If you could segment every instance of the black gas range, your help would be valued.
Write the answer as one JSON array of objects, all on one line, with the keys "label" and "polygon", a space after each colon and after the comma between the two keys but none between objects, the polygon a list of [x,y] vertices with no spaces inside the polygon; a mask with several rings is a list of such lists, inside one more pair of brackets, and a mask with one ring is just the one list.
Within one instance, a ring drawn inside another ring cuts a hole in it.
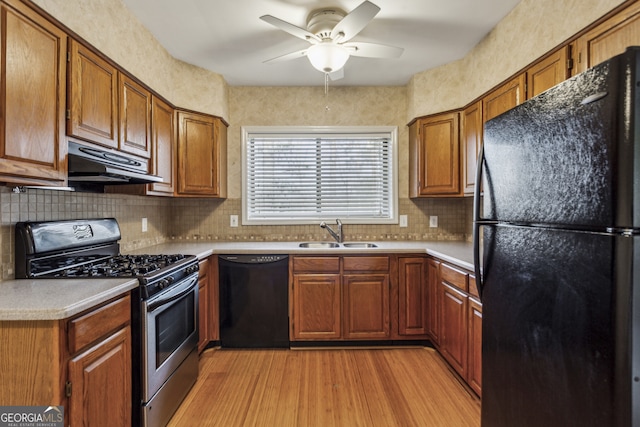
[{"label": "black gas range", "polygon": [[140,285],[132,291],[131,329],[132,333],[132,396],[132,426],[164,427],[198,377],[198,355],[197,351],[199,295],[198,286],[198,261],[196,256],[179,254],[159,255],[123,255],[119,253],[120,228],[114,218],[99,219],[33,222],[19,222],[15,228],[15,257],[16,279],[66,279],[81,287],[85,279],[98,278],[137,278]]},{"label": "black gas range", "polygon": [[140,297],[147,299],[178,282],[184,277],[198,271],[198,262],[196,256],[179,254],[153,255],[149,254],[131,255],[119,254],[119,242],[121,235],[117,221],[112,218],[101,219],[33,222],[21,222],[16,224],[15,237],[16,235],[15,272],[16,278],[62,278],[137,277],[141,286]]}]

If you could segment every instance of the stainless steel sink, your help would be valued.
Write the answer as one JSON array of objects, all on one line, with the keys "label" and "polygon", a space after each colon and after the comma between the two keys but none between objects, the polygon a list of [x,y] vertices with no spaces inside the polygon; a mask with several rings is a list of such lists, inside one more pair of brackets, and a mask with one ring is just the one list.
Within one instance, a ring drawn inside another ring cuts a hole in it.
[{"label": "stainless steel sink", "polygon": [[304,248],[314,248],[318,249],[327,248],[335,248],[339,247],[339,244],[334,242],[304,242],[299,244],[299,247]]},{"label": "stainless steel sink", "polygon": [[347,248],[374,248],[378,247],[377,245],[373,243],[363,242],[351,242],[349,243],[343,243],[344,247]]}]

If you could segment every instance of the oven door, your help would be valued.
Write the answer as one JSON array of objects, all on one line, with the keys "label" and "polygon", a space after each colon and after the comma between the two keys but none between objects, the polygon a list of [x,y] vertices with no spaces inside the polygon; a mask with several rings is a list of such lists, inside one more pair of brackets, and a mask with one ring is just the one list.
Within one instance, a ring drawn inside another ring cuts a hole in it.
[{"label": "oven door", "polygon": [[143,359],[144,363],[143,374],[147,376],[142,380],[143,394],[143,401],[148,402],[186,358],[197,347],[198,335],[198,276],[196,272],[170,288],[146,301],[142,301],[142,309]]}]

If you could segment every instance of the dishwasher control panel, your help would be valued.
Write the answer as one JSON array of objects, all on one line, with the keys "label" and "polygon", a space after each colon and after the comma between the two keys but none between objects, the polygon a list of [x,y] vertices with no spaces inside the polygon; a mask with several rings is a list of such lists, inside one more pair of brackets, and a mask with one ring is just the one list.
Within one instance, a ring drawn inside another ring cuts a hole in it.
[{"label": "dishwasher control panel", "polygon": [[220,258],[225,260],[231,262],[250,264],[257,264],[277,262],[288,258],[288,255],[283,254],[275,255],[246,254],[244,255],[219,255]]}]

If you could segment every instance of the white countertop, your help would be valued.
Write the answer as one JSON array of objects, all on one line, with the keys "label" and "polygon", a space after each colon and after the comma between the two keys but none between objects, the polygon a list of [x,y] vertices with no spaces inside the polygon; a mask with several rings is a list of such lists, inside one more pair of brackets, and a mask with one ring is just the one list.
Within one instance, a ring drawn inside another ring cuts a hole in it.
[{"label": "white countertop", "polygon": [[[0,282],[0,320],[55,320],[67,318],[135,288],[138,284],[137,279],[19,279]],[[456,241],[376,241],[377,248],[347,248],[343,247],[322,249],[300,248],[298,242],[193,242],[178,240],[136,250],[131,253],[138,254],[176,254],[195,255],[202,259],[214,254],[291,254],[295,255],[310,254],[334,254],[338,255],[353,254],[398,253],[425,253],[468,270],[473,270],[472,243]]]},{"label": "white countertop", "polygon": [[138,280],[134,278],[120,279],[86,279],[76,278],[74,279],[21,279],[0,282],[0,320],[56,320],[68,318],[85,310],[116,297],[138,286]]},{"label": "white countertop", "polygon": [[473,257],[472,244],[468,242],[456,241],[376,241],[377,248],[348,248],[341,246],[337,248],[301,248],[297,242],[192,242],[179,240],[181,241],[169,242],[137,250],[132,252],[136,254],[166,254],[179,253],[198,256],[200,258],[204,258],[214,254],[291,254],[295,255],[314,254],[335,254],[339,255],[350,254],[400,253],[425,253],[469,270],[473,270]]}]

